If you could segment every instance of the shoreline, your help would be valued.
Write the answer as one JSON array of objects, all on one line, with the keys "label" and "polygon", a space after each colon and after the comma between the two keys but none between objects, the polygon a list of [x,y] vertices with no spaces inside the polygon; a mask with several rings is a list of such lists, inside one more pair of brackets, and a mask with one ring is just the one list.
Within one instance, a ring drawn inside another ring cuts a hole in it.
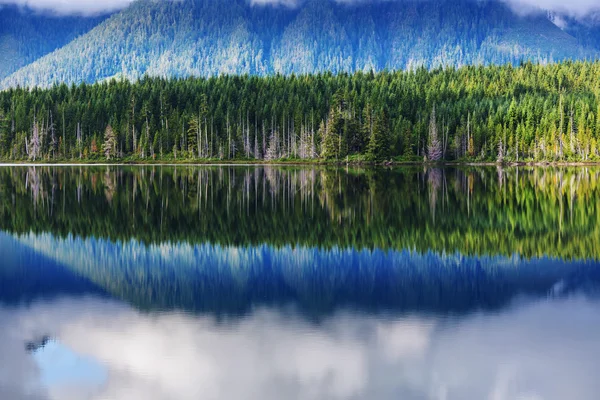
[{"label": "shoreline", "polygon": [[35,162],[25,161],[0,162],[0,167],[39,166],[69,167],[78,166],[195,166],[199,167],[252,166],[299,166],[364,167],[398,167],[407,166],[420,167],[506,167],[587,167],[600,166],[600,161],[558,161],[554,162],[542,161],[509,162],[459,161],[440,162],[436,163],[419,161],[390,161],[379,163],[360,161],[341,162],[337,161],[272,161],[249,161],[245,160],[235,161],[201,161],[195,162],[188,160],[179,162],[171,160],[123,161],[108,162],[104,160],[87,160],[82,162],[72,161],[58,161],[54,162],[44,161]]}]

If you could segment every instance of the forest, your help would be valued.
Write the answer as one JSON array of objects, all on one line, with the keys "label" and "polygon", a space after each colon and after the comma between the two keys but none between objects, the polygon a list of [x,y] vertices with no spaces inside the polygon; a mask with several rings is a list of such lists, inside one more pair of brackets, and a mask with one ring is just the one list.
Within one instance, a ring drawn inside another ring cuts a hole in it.
[{"label": "forest", "polygon": [[145,77],[135,82],[114,79],[96,84],[56,85],[47,89],[14,88],[0,92],[0,159],[7,161],[59,162],[71,160],[168,161],[187,162],[232,160],[345,161],[503,161],[599,161],[600,152],[600,62],[569,62],[541,65],[528,62],[517,66],[472,66],[373,73],[252,76],[222,76],[207,78],[168,79]]}]

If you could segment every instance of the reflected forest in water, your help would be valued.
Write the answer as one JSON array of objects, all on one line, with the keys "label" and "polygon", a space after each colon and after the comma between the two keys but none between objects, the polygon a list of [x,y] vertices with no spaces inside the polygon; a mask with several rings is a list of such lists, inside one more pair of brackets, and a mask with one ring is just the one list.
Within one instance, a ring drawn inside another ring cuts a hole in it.
[{"label": "reflected forest in water", "polygon": [[509,256],[594,260],[600,258],[600,216],[597,199],[600,194],[600,168],[434,168],[410,167],[372,170],[368,169],[233,166],[227,167],[146,166],[142,167],[60,167],[32,166],[0,169],[0,229],[13,234],[47,233],[64,238],[68,236],[123,241],[136,240],[146,244],[177,243],[243,246],[267,245],[276,247],[297,246],[324,249],[340,248],[395,250],[409,250],[418,252],[457,253],[466,256]]}]

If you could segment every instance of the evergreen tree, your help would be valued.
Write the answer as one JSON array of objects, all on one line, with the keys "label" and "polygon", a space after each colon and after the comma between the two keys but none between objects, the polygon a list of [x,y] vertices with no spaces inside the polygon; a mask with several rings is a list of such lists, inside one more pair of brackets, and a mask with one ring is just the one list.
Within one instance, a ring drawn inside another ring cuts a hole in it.
[{"label": "evergreen tree", "polygon": [[107,160],[115,157],[117,152],[117,145],[116,136],[111,125],[108,125],[105,130],[104,137],[104,142],[102,148],[105,156]]},{"label": "evergreen tree", "polygon": [[0,110],[0,155],[5,157],[10,154],[11,141],[8,117]]},{"label": "evergreen tree", "polygon": [[339,160],[346,156],[346,144],[343,133],[344,121],[341,111],[341,107],[339,104],[331,108],[324,132],[322,146],[321,156],[326,159],[332,159]]},{"label": "evergreen tree", "polygon": [[200,123],[198,118],[195,114],[188,122],[187,141],[187,149],[193,158],[197,155],[198,149],[198,138],[200,134]]},{"label": "evergreen tree", "polygon": [[368,155],[371,160],[377,162],[382,162],[389,158],[390,154],[390,132],[388,120],[385,111],[380,111],[374,119],[372,130],[368,146]]},{"label": "evergreen tree", "polygon": [[596,119],[596,137],[599,138],[600,138],[600,96],[597,96],[596,99],[597,104]]}]

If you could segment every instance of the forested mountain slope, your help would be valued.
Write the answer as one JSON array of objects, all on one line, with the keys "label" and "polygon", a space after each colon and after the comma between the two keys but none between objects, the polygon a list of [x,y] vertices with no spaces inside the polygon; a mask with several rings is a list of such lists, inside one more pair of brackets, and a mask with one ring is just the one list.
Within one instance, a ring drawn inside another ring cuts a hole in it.
[{"label": "forested mountain slope", "polygon": [[365,70],[404,69],[424,66],[519,63],[523,60],[531,60],[544,63],[566,59],[596,59],[600,53],[596,39],[580,26],[575,31],[577,38],[550,21],[546,15],[517,16],[505,5],[499,2],[449,1],[445,0],[366,3],[347,5],[331,1],[309,0],[297,8],[253,6],[244,0],[186,0],[179,2],[158,2],[141,0],[105,21],[87,34],[6,78],[0,86],[28,85],[46,86],[58,82],[93,82],[116,76],[136,79],[145,74],[164,77],[207,76],[222,74],[298,74],[327,71],[335,72]]},{"label": "forested mountain slope", "polygon": [[596,49],[600,49],[600,15],[579,21],[572,19],[566,19],[566,25],[564,28],[565,32],[575,37],[580,44],[587,47],[592,47]]},{"label": "forested mountain slope", "polygon": [[11,6],[0,6],[0,79],[4,78],[20,68],[69,43],[77,37],[87,32],[104,20],[107,16],[84,17],[80,16],[62,16],[43,14],[28,9]]}]

